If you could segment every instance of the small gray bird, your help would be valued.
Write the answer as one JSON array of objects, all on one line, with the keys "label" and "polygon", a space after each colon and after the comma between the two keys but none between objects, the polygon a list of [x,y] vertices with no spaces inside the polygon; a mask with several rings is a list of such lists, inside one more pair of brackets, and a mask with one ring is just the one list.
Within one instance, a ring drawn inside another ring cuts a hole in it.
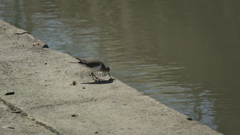
[{"label": "small gray bird", "polygon": [[[72,63],[76,63],[81,65],[87,68],[91,71],[91,73],[93,80],[96,80],[98,79],[94,74],[93,72],[101,71],[102,72],[108,72],[110,78],[111,78],[110,73],[110,68],[105,66],[104,63],[98,60],[92,59],[87,59],[83,60],[85,59],[75,58],[80,61],[78,62],[69,62]],[[95,79],[94,78],[95,76]]]}]

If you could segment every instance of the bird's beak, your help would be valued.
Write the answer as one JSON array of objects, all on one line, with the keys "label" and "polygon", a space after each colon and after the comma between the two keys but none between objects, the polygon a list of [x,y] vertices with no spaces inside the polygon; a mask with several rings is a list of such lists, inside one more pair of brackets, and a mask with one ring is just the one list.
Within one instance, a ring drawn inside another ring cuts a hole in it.
[{"label": "bird's beak", "polygon": [[110,73],[109,71],[108,73],[111,79]]}]

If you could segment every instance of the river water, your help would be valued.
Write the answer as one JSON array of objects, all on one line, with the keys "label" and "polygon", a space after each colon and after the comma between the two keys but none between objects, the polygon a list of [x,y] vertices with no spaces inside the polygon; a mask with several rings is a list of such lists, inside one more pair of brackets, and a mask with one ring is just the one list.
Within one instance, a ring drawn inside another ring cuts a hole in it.
[{"label": "river water", "polygon": [[51,49],[67,53],[75,57],[91,59],[91,58],[103,60],[105,64],[111,68],[111,74],[118,79],[155,99],[164,104],[222,133],[232,135],[238,135],[240,132],[240,86],[240,7],[239,9],[240,1],[236,0],[213,0],[209,1],[189,0],[153,0],[149,1],[143,0],[102,0],[100,1],[91,0],[0,0],[0,19],[8,22],[15,26],[26,30],[36,37],[47,43]]}]

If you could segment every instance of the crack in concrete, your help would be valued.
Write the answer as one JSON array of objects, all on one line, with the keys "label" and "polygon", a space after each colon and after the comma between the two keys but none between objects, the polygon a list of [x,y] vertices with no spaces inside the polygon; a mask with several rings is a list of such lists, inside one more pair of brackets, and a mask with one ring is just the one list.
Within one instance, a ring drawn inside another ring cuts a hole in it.
[{"label": "crack in concrete", "polygon": [[9,107],[10,110],[14,113],[18,112],[21,116],[23,116],[28,118],[30,120],[35,121],[36,124],[42,126],[46,129],[56,134],[57,135],[63,135],[65,134],[61,133],[52,127],[45,124],[36,120],[36,119],[31,117],[27,117],[28,116],[28,114],[21,109],[8,102],[4,100],[0,97],[0,101],[2,101],[5,105]]}]

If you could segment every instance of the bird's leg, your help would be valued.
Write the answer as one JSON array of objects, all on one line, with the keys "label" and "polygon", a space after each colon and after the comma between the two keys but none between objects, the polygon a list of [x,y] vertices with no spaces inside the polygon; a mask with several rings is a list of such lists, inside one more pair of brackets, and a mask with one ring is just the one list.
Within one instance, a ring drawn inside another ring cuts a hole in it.
[{"label": "bird's leg", "polygon": [[94,74],[92,71],[91,73],[93,80],[95,80],[94,77],[97,79],[98,79]]},{"label": "bird's leg", "polygon": [[92,75],[93,80],[95,80],[93,72],[91,72],[91,77]]}]

